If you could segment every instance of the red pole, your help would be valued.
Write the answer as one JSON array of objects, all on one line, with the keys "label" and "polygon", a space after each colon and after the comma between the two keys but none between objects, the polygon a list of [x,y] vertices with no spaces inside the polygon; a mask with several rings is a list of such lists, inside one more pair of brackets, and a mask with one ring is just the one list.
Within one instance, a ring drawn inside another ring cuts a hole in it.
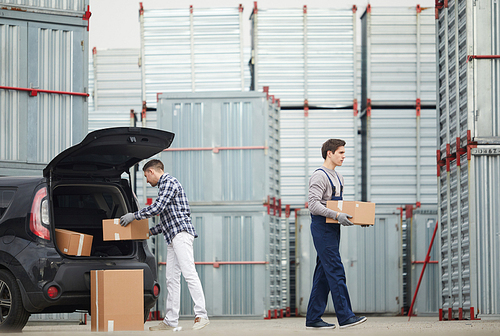
[{"label": "red pole", "polygon": [[437,221],[429,247],[427,253],[423,266],[419,279],[412,301],[409,311],[408,315],[409,317],[409,321],[410,321],[413,308],[418,292],[423,276],[426,266],[430,259],[430,254],[433,244],[438,227],[438,221]]}]

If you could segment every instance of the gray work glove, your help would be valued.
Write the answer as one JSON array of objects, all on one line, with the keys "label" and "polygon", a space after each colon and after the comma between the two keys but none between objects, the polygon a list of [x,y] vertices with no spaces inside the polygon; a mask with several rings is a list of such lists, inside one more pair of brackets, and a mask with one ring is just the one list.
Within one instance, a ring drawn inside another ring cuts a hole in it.
[{"label": "gray work glove", "polygon": [[338,217],[337,218],[338,222],[344,226],[351,226],[354,224],[347,218],[352,218],[352,216],[344,213],[339,213]]},{"label": "gray work glove", "polygon": [[124,215],[120,218],[120,225],[124,227],[125,227],[134,220],[135,220],[135,217],[133,213],[128,213]]}]

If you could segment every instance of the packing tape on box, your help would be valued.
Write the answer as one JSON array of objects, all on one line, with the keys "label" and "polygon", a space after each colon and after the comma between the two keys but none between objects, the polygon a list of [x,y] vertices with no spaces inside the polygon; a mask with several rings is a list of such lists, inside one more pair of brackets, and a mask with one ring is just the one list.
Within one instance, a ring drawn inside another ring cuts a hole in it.
[{"label": "packing tape on box", "polygon": [[115,233],[114,236],[115,234],[115,240],[120,240],[120,236],[119,233]]},{"label": "packing tape on box", "polygon": [[338,209],[342,211],[343,207],[343,201],[338,201]]},{"label": "packing tape on box", "polygon": [[119,218],[115,218],[114,220],[114,224],[119,225],[120,223],[120,219]]},{"label": "packing tape on box", "polygon": [[110,332],[113,332],[114,330],[114,320],[108,320],[108,330],[106,331]]},{"label": "packing tape on box", "polygon": [[79,244],[78,247],[77,256],[81,256],[82,251],[84,242],[84,235],[82,234],[80,234]]}]

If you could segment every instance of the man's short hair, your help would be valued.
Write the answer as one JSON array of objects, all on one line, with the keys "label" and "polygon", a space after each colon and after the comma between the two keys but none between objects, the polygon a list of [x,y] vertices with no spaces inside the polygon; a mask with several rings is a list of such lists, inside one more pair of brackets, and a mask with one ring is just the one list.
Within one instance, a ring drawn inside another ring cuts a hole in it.
[{"label": "man's short hair", "polygon": [[330,151],[333,153],[335,153],[338,148],[342,146],[345,146],[346,142],[344,140],[338,139],[328,139],[322,146],[322,153],[323,159],[327,160],[326,159],[327,157],[327,152]]},{"label": "man's short hair", "polygon": [[144,172],[149,169],[151,168],[157,171],[159,170],[164,171],[164,167],[163,163],[160,160],[154,159],[149,161],[144,165],[143,170]]}]

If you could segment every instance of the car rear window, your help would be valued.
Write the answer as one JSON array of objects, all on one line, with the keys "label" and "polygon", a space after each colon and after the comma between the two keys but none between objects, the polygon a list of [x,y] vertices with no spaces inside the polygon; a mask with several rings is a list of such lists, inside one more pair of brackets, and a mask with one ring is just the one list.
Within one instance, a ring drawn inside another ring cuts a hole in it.
[{"label": "car rear window", "polygon": [[15,193],[15,190],[11,189],[6,189],[0,188],[0,218],[3,217],[4,213],[6,212],[12,201]]}]

